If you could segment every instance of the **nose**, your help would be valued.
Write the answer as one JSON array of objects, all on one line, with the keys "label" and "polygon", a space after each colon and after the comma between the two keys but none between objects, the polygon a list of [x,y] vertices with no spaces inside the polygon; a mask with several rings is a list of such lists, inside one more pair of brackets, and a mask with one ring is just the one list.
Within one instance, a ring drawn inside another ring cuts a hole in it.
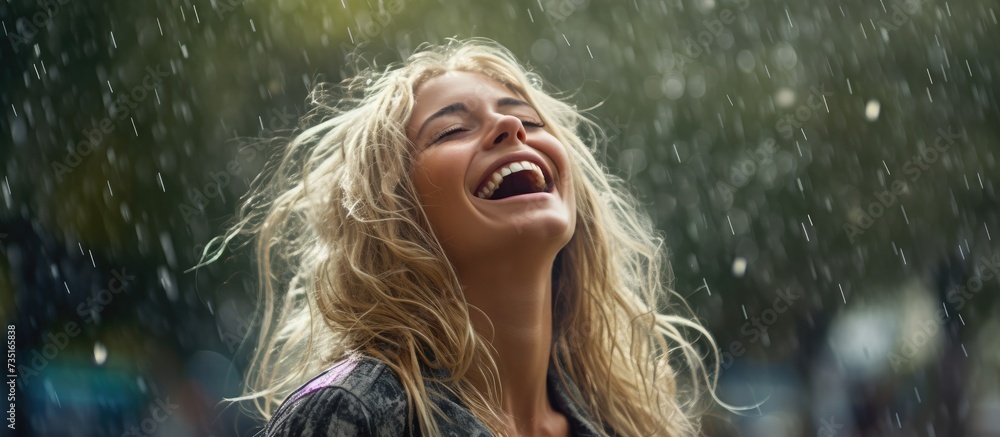
[{"label": "nose", "polygon": [[489,145],[490,148],[500,145],[506,140],[513,137],[522,143],[526,143],[526,133],[522,121],[516,117],[508,115],[503,115],[497,121],[491,136],[493,139]]}]

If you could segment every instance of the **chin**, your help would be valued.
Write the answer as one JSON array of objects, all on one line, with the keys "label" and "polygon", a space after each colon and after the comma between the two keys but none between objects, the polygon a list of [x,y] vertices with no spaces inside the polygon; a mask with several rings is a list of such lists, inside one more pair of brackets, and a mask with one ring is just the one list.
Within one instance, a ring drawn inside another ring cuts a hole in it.
[{"label": "chin", "polygon": [[525,245],[534,242],[550,242],[554,244],[558,243],[558,248],[562,247],[572,238],[575,228],[574,220],[566,214],[557,214],[553,212],[546,212],[541,214],[521,215],[513,220],[510,227],[510,238],[519,244]]}]

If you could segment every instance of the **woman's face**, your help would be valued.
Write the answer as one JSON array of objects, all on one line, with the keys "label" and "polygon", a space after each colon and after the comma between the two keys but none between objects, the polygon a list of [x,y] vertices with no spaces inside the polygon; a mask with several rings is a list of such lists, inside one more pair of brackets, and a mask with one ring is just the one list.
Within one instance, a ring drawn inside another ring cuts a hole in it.
[{"label": "woman's face", "polygon": [[566,148],[542,125],[540,114],[519,95],[495,81],[479,74],[466,72],[448,72],[424,82],[416,91],[415,107],[407,127],[407,136],[417,149],[412,177],[425,211],[450,260],[459,268],[463,264],[497,260],[508,255],[530,260],[536,255],[552,258],[571,239],[575,225],[575,202]]}]

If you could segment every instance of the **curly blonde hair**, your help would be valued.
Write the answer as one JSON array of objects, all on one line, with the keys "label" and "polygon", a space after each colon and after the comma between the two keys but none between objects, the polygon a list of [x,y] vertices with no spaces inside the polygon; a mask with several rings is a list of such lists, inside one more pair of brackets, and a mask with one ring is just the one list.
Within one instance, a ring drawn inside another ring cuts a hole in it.
[{"label": "curly blonde hair", "polygon": [[[401,380],[407,394],[410,418],[415,418],[423,435],[438,435],[435,417],[439,415],[427,389],[421,366],[444,366],[450,375],[443,383],[496,435],[511,434],[510,420],[500,408],[499,373],[488,341],[474,329],[458,277],[428,222],[410,175],[416,151],[403,130],[413,111],[416,91],[425,81],[451,70],[480,73],[508,87],[537,109],[549,131],[568,149],[577,208],[575,233],[553,264],[553,366],[579,389],[579,402],[607,432],[624,435],[693,435],[699,432],[703,380],[714,398],[715,382],[685,330],[695,330],[717,351],[711,335],[692,318],[660,313],[673,293],[664,283],[670,269],[663,260],[664,242],[633,196],[594,158],[602,130],[573,106],[543,91],[540,76],[525,69],[507,49],[489,40],[476,38],[420,47],[410,58],[379,71],[373,67],[342,83],[338,90],[319,85],[309,97],[315,108],[262,183],[255,184],[228,230],[206,249],[201,266],[218,258],[228,242],[242,235],[251,237],[255,246],[262,311],[259,339],[243,400],[251,400],[265,419],[295,387],[349,354],[357,352],[385,361]],[[469,375],[487,381],[488,391],[473,389]],[[687,368],[687,372],[675,372],[670,361]],[[691,383],[679,384],[681,375]]]}]

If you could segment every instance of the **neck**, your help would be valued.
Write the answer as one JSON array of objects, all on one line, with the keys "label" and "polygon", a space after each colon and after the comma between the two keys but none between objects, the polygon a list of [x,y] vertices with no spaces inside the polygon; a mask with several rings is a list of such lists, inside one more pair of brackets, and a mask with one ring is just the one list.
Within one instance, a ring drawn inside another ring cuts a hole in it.
[{"label": "neck", "polygon": [[[502,407],[514,420],[519,431],[530,434],[541,419],[552,414],[553,410],[549,402],[546,382],[552,339],[552,264],[554,257],[543,262],[530,262],[516,256],[502,258],[523,261],[510,263],[482,262],[459,267],[459,272],[475,329],[489,341],[495,350],[494,358],[497,363],[502,391]],[[473,384],[485,390],[485,384],[473,377]]]}]

